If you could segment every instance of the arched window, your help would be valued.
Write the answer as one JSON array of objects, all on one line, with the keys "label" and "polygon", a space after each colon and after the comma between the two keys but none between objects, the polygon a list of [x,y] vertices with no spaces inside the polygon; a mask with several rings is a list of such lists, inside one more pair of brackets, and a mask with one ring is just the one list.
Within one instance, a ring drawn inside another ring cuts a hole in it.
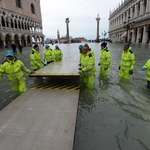
[{"label": "arched window", "polygon": [[31,7],[31,11],[34,15],[35,13],[35,8],[32,2]]},{"label": "arched window", "polygon": [[21,0],[16,0],[16,6],[20,8],[21,8]]}]

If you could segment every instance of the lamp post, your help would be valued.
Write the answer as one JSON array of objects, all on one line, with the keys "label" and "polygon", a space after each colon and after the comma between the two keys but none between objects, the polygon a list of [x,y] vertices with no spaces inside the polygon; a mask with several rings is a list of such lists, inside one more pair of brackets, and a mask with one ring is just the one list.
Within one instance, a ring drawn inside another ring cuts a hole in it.
[{"label": "lamp post", "polygon": [[98,13],[96,20],[97,22],[97,35],[96,42],[99,42],[99,26],[100,18]]},{"label": "lamp post", "polygon": [[132,21],[130,16],[129,15],[127,22],[125,20],[124,25],[124,29],[126,29],[126,31],[125,42],[126,42],[130,41],[128,39],[128,32],[132,29],[134,25],[134,21]]},{"label": "lamp post", "polygon": [[104,42],[105,42],[105,38],[107,34],[107,32],[105,31],[102,33]]},{"label": "lamp post", "polygon": [[65,23],[66,21],[67,34],[67,43],[70,43],[69,36],[69,22],[70,22],[69,18],[66,18]]}]

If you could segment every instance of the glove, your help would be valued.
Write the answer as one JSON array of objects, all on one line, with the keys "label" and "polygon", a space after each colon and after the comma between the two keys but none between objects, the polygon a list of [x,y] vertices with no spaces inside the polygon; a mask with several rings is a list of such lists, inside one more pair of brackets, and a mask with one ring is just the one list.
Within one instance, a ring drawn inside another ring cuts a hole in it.
[{"label": "glove", "polygon": [[44,64],[44,66],[47,66],[47,64]]},{"label": "glove", "polygon": [[119,66],[118,69],[119,70],[122,68]]},{"label": "glove", "polygon": [[80,71],[83,69],[79,68],[77,69]]},{"label": "glove", "polygon": [[98,63],[98,66],[100,66],[100,63]]},{"label": "glove", "polygon": [[129,70],[129,75],[132,75],[133,74],[133,70]]},{"label": "glove", "polygon": [[145,71],[145,68],[143,67],[140,69],[143,71]]},{"label": "glove", "polygon": [[36,72],[32,71],[31,70],[30,74],[34,74]]},{"label": "glove", "polygon": [[81,64],[77,65],[80,66],[81,66]]},{"label": "glove", "polygon": [[106,66],[103,68],[106,70],[109,68]]}]

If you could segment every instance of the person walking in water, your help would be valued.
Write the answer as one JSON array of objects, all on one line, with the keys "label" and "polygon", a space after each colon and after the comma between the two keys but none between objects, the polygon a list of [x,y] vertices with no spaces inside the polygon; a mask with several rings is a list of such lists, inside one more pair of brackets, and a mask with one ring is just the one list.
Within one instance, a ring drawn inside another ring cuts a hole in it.
[{"label": "person walking in water", "polygon": [[51,46],[47,45],[45,47],[44,54],[44,58],[47,64],[54,62],[54,57],[53,50],[49,47]]},{"label": "person walking in water", "polygon": [[126,79],[128,80],[133,73],[135,61],[135,56],[133,52],[132,53],[131,48],[129,44],[130,43],[126,43],[125,42],[124,47],[121,57],[121,60],[119,66],[119,77],[122,78]]},{"label": "person walking in water", "polygon": [[61,61],[63,56],[62,51],[59,47],[60,46],[56,45],[54,50],[52,51],[54,52],[55,62]]},{"label": "person walking in water", "polygon": [[13,50],[7,50],[6,53],[6,59],[4,63],[0,65],[0,80],[1,80],[4,73],[6,74],[11,86],[12,86],[12,89],[16,92],[21,92],[19,93],[26,92],[27,88],[26,87],[26,79],[24,75],[24,73],[31,74],[29,73],[33,73],[28,69],[27,69],[22,61],[17,59],[18,58],[14,56],[14,54]]},{"label": "person walking in water", "polygon": [[100,61],[98,65],[100,66],[100,75],[103,77],[107,77],[108,71],[110,67],[111,59],[111,55],[109,50],[107,46],[107,43],[105,42],[104,41],[101,45],[100,56]]},{"label": "person walking in water", "polygon": [[43,61],[39,51],[39,45],[37,44],[35,44],[32,49],[31,51],[30,58],[31,69],[34,71],[35,71],[43,67],[44,67],[45,63],[44,65],[44,61]]},{"label": "person walking in water", "polygon": [[140,69],[143,71],[146,71],[146,75],[147,83],[147,88],[150,89],[150,59],[148,59],[144,66]]}]

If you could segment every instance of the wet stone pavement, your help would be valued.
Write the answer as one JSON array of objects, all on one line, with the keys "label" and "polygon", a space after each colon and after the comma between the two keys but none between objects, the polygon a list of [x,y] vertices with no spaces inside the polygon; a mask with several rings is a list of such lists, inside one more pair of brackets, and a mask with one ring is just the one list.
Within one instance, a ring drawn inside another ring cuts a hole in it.
[{"label": "wet stone pavement", "polygon": [[[150,150],[150,141],[149,143],[150,135],[150,91],[146,87],[146,83],[145,72],[141,72],[141,68],[150,57],[150,46],[132,45],[132,49],[135,54],[136,60],[135,68],[134,73],[129,81],[123,81],[118,78],[118,67],[121,55],[123,44],[115,43],[108,43],[109,48],[112,56],[112,60],[111,67],[109,71],[108,79],[102,79],[99,75],[99,66],[97,65],[99,62],[99,54],[100,44],[96,43],[89,43],[89,46],[94,50],[96,61],[96,70],[97,70],[94,88],[90,90],[84,87],[81,87],[78,109],[74,146],[74,150]],[[0,107],[1,109],[13,100],[18,94],[13,92],[10,87],[5,75],[0,83]],[[79,59],[79,52],[78,48],[79,44],[61,44],[60,47],[63,51],[63,59],[69,59],[71,58],[75,60]],[[26,66],[30,69],[29,56],[31,48],[24,48],[22,54],[17,54],[17,57],[25,62]],[[28,88],[35,82],[34,78],[29,78],[27,75],[27,84]],[[0,61],[1,63],[4,55],[3,51],[0,51]]]}]

